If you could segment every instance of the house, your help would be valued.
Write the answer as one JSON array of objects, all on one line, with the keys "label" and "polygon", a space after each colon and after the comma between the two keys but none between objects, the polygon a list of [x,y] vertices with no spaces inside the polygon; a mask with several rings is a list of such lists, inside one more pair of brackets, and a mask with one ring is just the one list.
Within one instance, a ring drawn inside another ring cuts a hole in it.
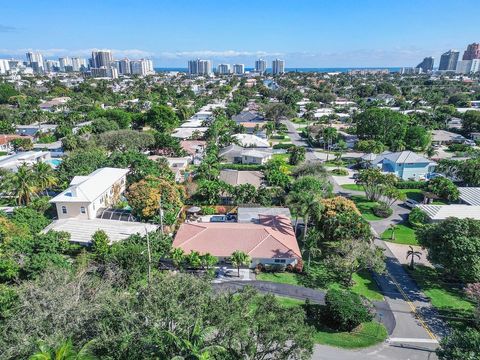
[{"label": "house", "polygon": [[471,132],[470,135],[471,139],[475,141],[479,141],[480,139],[480,132]]},{"label": "house", "polygon": [[185,174],[188,167],[191,161],[192,160],[188,157],[167,157],[166,159],[169,165],[170,170],[175,174],[175,181],[180,183],[184,181],[185,181]]},{"label": "house", "polygon": [[24,164],[31,165],[40,162],[50,162],[51,158],[50,152],[44,151],[28,151],[26,152],[20,152],[12,155],[2,156],[0,158],[0,168],[7,169],[7,170],[16,171],[18,167]]},{"label": "house", "polygon": [[426,158],[411,151],[393,152],[384,152],[381,154],[375,156],[370,162],[365,165],[370,166],[374,166],[379,168],[384,172],[393,173],[398,177],[404,180],[415,179],[415,180],[428,179],[434,171],[436,163]]},{"label": "house", "polygon": [[219,156],[225,161],[230,163],[251,164],[256,164],[260,165],[265,163],[272,158],[273,152],[271,149],[261,148],[244,148],[240,146],[233,144],[224,148],[219,151]]},{"label": "house", "polygon": [[106,233],[111,244],[115,242],[123,240],[134,234],[139,234],[143,236],[147,233],[155,231],[159,228],[157,225],[139,222],[127,221],[117,221],[106,219],[101,219],[97,218],[93,219],[69,218],[65,218],[63,219],[55,220],[46,227],[42,232],[46,233],[51,230],[56,231],[64,231],[70,233],[70,242],[82,245],[90,245],[92,237],[97,230],[102,230]]},{"label": "house", "polygon": [[12,141],[18,138],[28,138],[32,141],[32,138],[28,136],[23,136],[12,134],[0,134],[0,152],[8,152],[6,153],[13,151]]},{"label": "house", "polygon": [[465,204],[473,206],[480,206],[480,187],[458,187],[458,189],[460,193],[459,200],[464,204]]},{"label": "house", "polygon": [[172,138],[173,137],[184,140],[192,138],[193,135],[203,136],[205,132],[206,132],[208,128],[207,127],[203,127],[185,128],[179,127],[181,128],[176,128],[172,134]]},{"label": "house", "polygon": [[454,143],[461,143],[465,142],[466,138],[463,136],[459,134],[443,130],[433,130],[431,131],[432,137],[432,144],[437,145],[448,145]]},{"label": "house", "polygon": [[477,205],[473,206],[464,204],[444,205],[429,205],[421,204],[416,206],[425,213],[426,213],[429,221],[432,222],[437,222],[442,221],[450,217],[454,217],[462,219],[470,218],[476,220],[480,220],[480,206]]},{"label": "house", "polygon": [[16,125],[16,134],[24,136],[29,136],[33,137],[40,136],[43,134],[55,131],[58,125],[54,124],[46,124],[32,123],[34,124],[26,125]]},{"label": "house", "polygon": [[379,102],[387,105],[392,104],[395,102],[395,98],[393,95],[387,94],[379,94],[375,96],[367,98],[367,102]]},{"label": "house", "polygon": [[247,122],[242,122],[244,123],[239,123],[243,128],[246,134],[254,135],[259,137],[263,139],[267,139],[267,135],[265,130],[262,130],[262,125],[261,123]]},{"label": "house", "polygon": [[180,145],[185,152],[190,156],[194,165],[199,165],[203,157],[205,151],[206,145],[206,141],[200,140],[182,140],[181,142],[180,140]]},{"label": "house", "polygon": [[81,219],[95,219],[99,210],[106,208],[115,204],[125,189],[128,169],[109,168],[108,167],[98,169],[87,176],[75,176],[70,183],[70,187],[49,201],[56,206],[58,219],[64,219],[72,218]]},{"label": "house", "polygon": [[257,189],[262,185],[263,179],[263,173],[259,171],[242,171],[227,169],[220,171],[219,180],[223,181],[229,185],[236,186],[246,184],[251,184]]},{"label": "house", "polygon": [[265,121],[264,117],[259,114],[255,112],[249,111],[242,111],[242,112],[236,115],[232,116],[232,120],[236,122],[237,124],[242,123],[262,123]]},{"label": "house", "polygon": [[67,109],[66,104],[70,99],[70,97],[58,97],[52,99],[48,101],[45,101],[40,104],[39,103],[39,108],[44,111],[55,112],[61,111]]},{"label": "house", "polygon": [[260,264],[269,264],[294,265],[302,256],[289,218],[284,216],[259,215],[257,223],[234,223],[228,222],[218,223],[214,222],[200,223],[185,223],[180,226],[173,243],[173,247],[182,249],[187,254],[192,251],[196,251],[202,254],[209,253],[217,257],[222,262],[228,259],[234,251],[241,251],[247,253],[251,259],[250,267],[254,267]]},{"label": "house", "polygon": [[236,134],[232,136],[238,141],[238,142],[242,147],[263,148],[268,148],[270,147],[270,143],[266,140],[259,137],[255,135],[249,134]]}]

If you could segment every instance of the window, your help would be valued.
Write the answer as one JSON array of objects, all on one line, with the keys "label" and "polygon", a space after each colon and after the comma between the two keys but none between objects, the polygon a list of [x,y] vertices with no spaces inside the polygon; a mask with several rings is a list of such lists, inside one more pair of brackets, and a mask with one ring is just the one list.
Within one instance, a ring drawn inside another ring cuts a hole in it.
[{"label": "window", "polygon": [[61,209],[63,214],[67,214],[67,210],[66,206],[62,206]]},{"label": "window", "polygon": [[284,259],[275,259],[274,262],[277,263],[284,263],[287,261]]},{"label": "window", "polygon": [[82,206],[80,209],[81,213],[84,214],[86,213],[85,207]]}]

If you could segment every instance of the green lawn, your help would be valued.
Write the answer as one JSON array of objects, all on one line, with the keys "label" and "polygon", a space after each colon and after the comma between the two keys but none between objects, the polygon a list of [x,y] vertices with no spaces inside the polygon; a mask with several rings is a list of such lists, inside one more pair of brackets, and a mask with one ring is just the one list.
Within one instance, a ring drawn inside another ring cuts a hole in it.
[{"label": "green lawn", "polygon": [[371,322],[363,323],[355,330],[351,332],[337,332],[327,328],[321,330],[317,330],[314,334],[315,343],[350,349],[368,347],[384,341],[388,335],[384,326],[377,322],[373,321]]},{"label": "green lawn", "polygon": [[289,158],[291,156],[287,153],[283,154],[273,154],[272,158],[275,159],[280,159],[284,160],[288,165]]},{"label": "green lawn", "polygon": [[397,224],[397,228],[395,231],[395,240],[391,240],[392,230],[388,229],[380,236],[383,240],[400,244],[413,245],[419,245],[416,237],[415,230],[407,223]]},{"label": "green lawn", "polygon": [[364,189],[362,185],[352,184],[343,184],[345,185],[341,185],[341,187],[347,190],[358,191],[364,191]]},{"label": "green lawn", "polygon": [[294,273],[286,272],[270,273],[262,272],[256,276],[257,281],[258,280],[267,281],[286,284],[295,285],[300,285],[298,279],[299,275]]},{"label": "green lawn", "polygon": [[406,194],[407,198],[414,200],[418,202],[422,202],[424,197],[423,192],[421,189],[400,189],[401,192],[405,194]]},{"label": "green lawn", "polygon": [[364,219],[370,221],[379,220],[383,218],[377,216],[373,213],[372,208],[377,204],[376,202],[367,200],[365,196],[355,195],[350,197],[350,198],[356,205],[358,209],[361,213]]},{"label": "green lawn", "polygon": [[447,283],[442,280],[443,276],[435,269],[426,266],[418,265],[413,272],[407,266],[406,269],[426,295],[431,300],[432,305],[439,309],[450,310],[469,311],[473,311],[474,307],[474,304],[466,298],[465,294],[458,285]]},{"label": "green lawn", "polygon": [[294,298],[284,297],[280,296],[276,296],[277,299],[280,304],[285,307],[289,308],[303,305],[304,303],[305,305],[305,301],[296,299]]}]

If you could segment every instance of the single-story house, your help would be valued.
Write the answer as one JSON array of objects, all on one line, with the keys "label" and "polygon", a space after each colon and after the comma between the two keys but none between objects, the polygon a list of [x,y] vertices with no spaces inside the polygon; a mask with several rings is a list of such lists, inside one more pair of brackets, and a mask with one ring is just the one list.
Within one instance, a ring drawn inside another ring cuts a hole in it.
[{"label": "single-story house", "polygon": [[244,129],[246,134],[250,134],[255,135],[263,139],[267,139],[266,131],[262,129],[262,123],[246,122],[245,122],[238,124],[241,125]]},{"label": "single-story house", "polygon": [[458,187],[460,194],[459,200],[464,204],[475,206],[480,206],[480,187]]},{"label": "single-story house", "polygon": [[222,262],[228,259],[234,251],[243,251],[251,257],[250,267],[254,267],[260,264],[271,264],[294,265],[302,256],[289,218],[282,216],[259,215],[258,223],[232,223],[228,222],[220,223],[211,222],[205,223],[185,223],[180,226],[173,243],[173,247],[180,248],[187,254],[192,251],[196,251],[202,254],[209,253],[217,257]]},{"label": "single-story house", "polygon": [[50,132],[54,132],[56,129],[58,125],[54,124],[44,124],[32,123],[34,124],[26,125],[16,125],[16,134],[24,136],[28,136],[35,137],[35,136]]},{"label": "single-story house", "polygon": [[464,204],[444,205],[429,205],[421,204],[417,206],[420,210],[426,213],[430,222],[437,222],[442,221],[450,217],[454,217],[462,219],[469,218],[476,220],[480,220],[480,205],[473,206]]},{"label": "single-story house", "polygon": [[466,139],[465,137],[459,134],[443,130],[433,130],[431,131],[432,137],[432,144],[441,145],[446,145],[454,143],[463,143]]},{"label": "single-story house", "polygon": [[264,117],[257,113],[250,111],[242,111],[242,112],[236,115],[232,116],[232,120],[236,122],[237,124],[242,123],[248,122],[259,123],[263,123],[265,119],[264,118]]},{"label": "single-story house", "polygon": [[476,141],[480,140],[480,132],[471,132],[470,135],[471,139],[475,141]]},{"label": "single-story house", "polygon": [[238,141],[238,142],[242,147],[261,148],[268,148],[270,147],[270,143],[266,140],[259,137],[255,135],[249,134],[236,134],[232,136]]},{"label": "single-story house", "polygon": [[259,171],[242,171],[227,169],[220,171],[219,180],[223,181],[228,184],[234,186],[246,184],[250,184],[254,186],[257,190],[262,184],[263,180],[263,173]]},{"label": "single-story house", "polygon": [[202,137],[205,132],[206,132],[208,128],[206,127],[185,128],[179,127],[181,128],[176,128],[172,134],[172,138],[173,137],[184,140],[186,139],[190,139],[193,135],[197,133],[201,135]]},{"label": "single-story house", "polygon": [[99,210],[114,205],[125,190],[126,182],[126,176],[129,170],[128,169],[110,168],[107,167],[98,169],[87,176],[75,176],[70,183],[69,187],[49,201],[56,205],[58,219],[65,219],[72,218],[81,219],[95,219]]},{"label": "single-story house", "polygon": [[87,245],[91,243],[92,236],[97,230],[101,230],[105,231],[111,243],[123,240],[134,234],[139,234],[143,236],[147,233],[155,231],[159,228],[157,225],[139,222],[110,220],[106,219],[90,219],[66,218],[53,221],[41,232],[45,233],[50,230],[57,231],[64,231],[70,233],[70,241],[82,245]]},{"label": "single-story house", "polygon": [[0,134],[0,152],[9,152],[13,150],[12,141],[18,138],[22,138],[20,139],[27,138],[31,140],[33,139],[29,136],[24,136],[13,134]]},{"label": "single-story house", "polygon": [[379,168],[384,172],[393,173],[398,177],[404,180],[415,179],[413,180],[428,179],[434,171],[436,164],[435,162],[428,159],[411,151],[403,151],[394,153],[388,152],[383,152],[382,154],[376,155],[374,159],[365,164],[368,166],[375,166]]},{"label": "single-story house", "polygon": [[264,164],[272,158],[273,153],[272,149],[262,148],[244,148],[237,145],[233,144],[224,148],[219,151],[219,156],[226,162],[232,163],[249,164]]},{"label": "single-story house", "polygon": [[167,159],[169,166],[170,170],[175,174],[175,178],[176,182],[181,182],[185,181],[185,171],[187,170],[189,163],[190,165],[191,159],[188,157],[168,157],[165,159]]},{"label": "single-story house", "polygon": [[15,171],[23,164],[32,165],[39,162],[48,162],[51,160],[51,156],[50,152],[46,151],[29,151],[25,152],[20,152],[12,155],[0,156],[0,167],[8,170]]},{"label": "single-story house", "polygon": [[72,98],[68,97],[58,97],[47,101],[45,101],[40,104],[39,103],[39,108],[44,111],[54,112],[59,111],[65,110],[66,108],[66,103]]}]

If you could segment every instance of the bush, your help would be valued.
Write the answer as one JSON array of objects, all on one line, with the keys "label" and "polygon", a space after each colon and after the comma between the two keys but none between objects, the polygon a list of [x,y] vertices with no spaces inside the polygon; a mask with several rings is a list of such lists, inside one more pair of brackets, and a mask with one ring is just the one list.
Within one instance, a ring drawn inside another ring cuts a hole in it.
[{"label": "bush", "polygon": [[410,224],[414,227],[420,227],[425,224],[428,220],[428,218],[427,214],[418,208],[413,208],[411,212],[409,213],[408,220]]},{"label": "bush", "polygon": [[336,168],[331,171],[331,174],[338,176],[348,176],[349,174],[347,170],[342,168]]},{"label": "bush", "polygon": [[422,181],[399,181],[394,185],[399,189],[424,189],[426,185],[426,182]]},{"label": "bush", "polygon": [[219,169],[223,169],[242,170],[261,171],[265,168],[264,165],[248,164],[219,164]]},{"label": "bush", "polygon": [[205,206],[203,206],[201,211],[203,215],[212,215],[216,214],[216,211],[215,207]]},{"label": "bush", "polygon": [[286,139],[286,136],[284,135],[274,135],[269,138],[272,139],[281,140]]},{"label": "bush", "polygon": [[448,151],[455,152],[464,152],[470,149],[470,146],[465,144],[452,144],[448,146]]},{"label": "bush", "polygon": [[359,295],[345,290],[333,289],[328,289],[325,299],[326,305],[326,316],[331,326],[340,331],[351,331],[361,324],[361,323],[371,321],[373,318],[373,314],[363,301]]},{"label": "bush", "polygon": [[380,202],[372,208],[373,213],[377,216],[379,217],[386,218],[392,215],[393,211],[388,205],[388,204],[384,202]]},{"label": "bush", "polygon": [[281,143],[273,145],[273,149],[285,149],[289,150],[288,149],[295,146],[294,144],[288,143]]}]

